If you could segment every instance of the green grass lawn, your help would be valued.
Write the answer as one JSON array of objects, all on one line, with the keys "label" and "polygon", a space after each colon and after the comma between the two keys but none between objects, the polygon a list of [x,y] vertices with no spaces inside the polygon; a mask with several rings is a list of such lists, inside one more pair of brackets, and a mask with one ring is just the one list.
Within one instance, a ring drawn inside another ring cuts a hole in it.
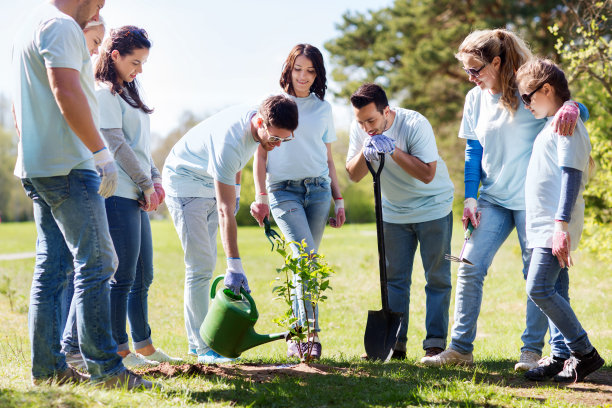
[{"label": "green grass lawn", "polygon": [[[431,369],[417,364],[423,353],[421,344],[424,337],[424,280],[420,259],[417,254],[413,277],[407,361],[383,364],[360,361],[359,356],[363,351],[363,333],[368,310],[380,310],[380,300],[375,225],[347,225],[338,230],[327,228],[320,251],[337,273],[332,279],[333,290],[320,312],[324,359],[311,370],[314,374],[253,377],[230,367],[212,370],[206,375],[187,374],[157,379],[164,383],[164,390],[143,392],[103,391],[88,386],[32,387],[30,381],[30,348],[27,329],[27,306],[34,259],[0,261],[0,315],[3,321],[0,336],[0,407],[134,407],[250,406],[316,407],[323,406],[418,406],[422,405],[478,407],[501,406],[563,406],[612,404],[612,318],[612,280],[609,276],[610,266],[598,263],[589,253],[574,254],[575,265],[570,272],[570,295],[576,312],[607,364],[592,381],[562,388],[550,383],[536,385],[522,380],[513,370],[521,345],[520,337],[524,327],[525,285],[522,277],[519,246],[514,233],[499,252],[485,282],[484,296],[474,354],[477,365],[472,368]],[[183,254],[174,228],[170,221],[153,221],[155,278],[149,297],[149,308],[154,344],[173,355],[181,356],[192,363],[196,360],[186,357],[187,347],[183,324]],[[260,314],[257,330],[261,334],[280,331],[271,321],[284,308],[280,301],[272,301],[271,282],[281,258],[274,253],[260,228],[244,227],[239,230],[239,244],[244,265]],[[34,251],[36,236],[34,223],[0,224],[0,254]],[[288,364],[285,342],[277,341],[245,352],[238,364],[253,368],[250,364]],[[459,252],[463,237],[456,232],[453,239],[453,253]],[[219,245],[218,275],[222,273],[225,265],[223,251]],[[453,287],[458,270],[453,264]],[[452,324],[453,299],[450,312]]]}]

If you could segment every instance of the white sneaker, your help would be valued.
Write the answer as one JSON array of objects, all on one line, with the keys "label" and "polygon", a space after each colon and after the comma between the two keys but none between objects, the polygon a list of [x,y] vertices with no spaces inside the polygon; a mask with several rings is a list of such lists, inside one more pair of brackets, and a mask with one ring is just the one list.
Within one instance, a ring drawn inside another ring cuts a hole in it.
[{"label": "white sneaker", "polygon": [[136,353],[130,353],[125,357],[123,357],[122,361],[124,366],[130,369],[136,369],[143,368],[149,366],[154,366],[159,365],[159,362],[150,360]]},{"label": "white sneaker", "polygon": [[168,355],[161,349],[157,348],[155,352],[147,356],[137,353],[141,357],[148,360],[158,362],[158,363],[167,362],[173,364],[183,363],[183,360],[179,358],[175,358]]},{"label": "white sneaker", "polygon": [[531,351],[522,351],[520,357],[519,362],[515,364],[514,371],[528,371],[535,368],[539,367],[539,360],[541,359],[541,355]]},{"label": "white sneaker", "polygon": [[445,365],[473,365],[473,353],[463,354],[451,348],[447,348],[447,349],[440,353],[434,356],[428,357],[424,357],[421,359],[421,363],[427,366],[438,367]]}]

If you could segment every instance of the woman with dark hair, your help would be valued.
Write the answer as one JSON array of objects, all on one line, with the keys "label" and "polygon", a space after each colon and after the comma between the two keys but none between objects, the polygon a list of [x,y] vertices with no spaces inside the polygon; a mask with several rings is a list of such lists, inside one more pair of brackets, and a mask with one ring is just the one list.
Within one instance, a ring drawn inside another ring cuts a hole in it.
[{"label": "woman with dark hair", "polygon": [[[110,232],[118,259],[118,267],[110,283],[112,334],[118,346],[117,353],[123,357],[123,364],[131,369],[161,362],[177,362],[181,360],[169,356],[153,346],[148,318],[148,291],[153,279],[153,258],[151,229],[147,212],[155,211],[165,196],[161,183],[161,176],[151,159],[149,114],[153,112],[141,99],[136,79],[148,57],[151,44],[145,30],[132,26],[124,26],[110,31],[110,36],[105,41],[95,68],[95,76],[97,83],[96,94],[100,112],[100,129],[106,144],[118,165],[118,184],[114,195],[106,199],[106,211]],[[129,320],[135,353],[130,352],[125,319]]]},{"label": "woman with dark hair", "polygon": [[[255,156],[254,169],[256,200],[251,206],[251,213],[260,225],[270,212],[288,241],[306,242],[306,251],[318,251],[328,217],[332,196],[335,204],[335,217],[329,219],[330,226],[340,228],[345,220],[344,204],[340,190],[331,151],[331,142],[336,140],[331,107],[324,99],[326,88],[326,72],[320,51],[310,44],[297,44],[291,51],[284,64],[280,80],[281,89],[298,105],[299,126],[295,131],[295,139],[270,152],[259,148]],[[301,282],[295,277],[294,313],[298,319],[297,326],[302,328],[306,324],[314,324],[311,337],[304,343],[289,342],[287,356],[302,356],[307,349],[311,349],[311,358],[320,359],[321,345],[318,335],[318,310],[312,310],[307,293],[303,293]],[[292,249],[297,255],[297,248]]]}]

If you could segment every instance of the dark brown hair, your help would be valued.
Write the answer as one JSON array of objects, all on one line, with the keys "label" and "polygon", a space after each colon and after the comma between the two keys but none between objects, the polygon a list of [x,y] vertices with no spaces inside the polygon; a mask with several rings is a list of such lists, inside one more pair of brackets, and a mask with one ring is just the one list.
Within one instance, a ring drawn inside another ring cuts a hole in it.
[{"label": "dark brown hair", "polygon": [[315,94],[320,100],[324,99],[327,86],[326,83],[326,72],[322,55],[319,49],[309,44],[299,44],[293,47],[284,63],[280,81],[279,80],[280,85],[284,91],[291,95],[296,96],[292,84],[292,73],[297,57],[303,55],[311,61],[315,70],[316,77],[310,88],[310,92]]},{"label": "dark brown hair", "polygon": [[131,82],[126,82],[122,84],[118,78],[117,73],[111,55],[114,50],[117,50],[121,56],[131,55],[135,49],[151,48],[151,43],[145,30],[134,26],[124,26],[117,29],[111,29],[109,37],[104,41],[100,55],[96,63],[95,72],[95,80],[106,83],[110,86],[112,94],[118,94],[131,106],[149,114],[154,111],[146,106],[140,97],[138,90],[138,85],[136,79]]},{"label": "dark brown hair", "polygon": [[387,96],[384,90],[379,85],[371,83],[367,83],[360,86],[353,94],[350,98],[351,103],[355,108],[360,109],[373,102],[380,113],[383,113],[384,109],[389,105]]},{"label": "dark brown hair", "polygon": [[520,84],[524,89],[533,90],[542,85],[548,83],[555,91],[555,95],[563,102],[568,101],[571,97],[568,83],[563,71],[553,62],[549,59],[535,58],[522,65],[517,72],[517,84]]},{"label": "dark brown hair", "polygon": [[298,111],[296,103],[291,99],[284,95],[276,95],[266,98],[261,104],[259,108],[259,112],[267,126],[294,131],[298,125]]}]

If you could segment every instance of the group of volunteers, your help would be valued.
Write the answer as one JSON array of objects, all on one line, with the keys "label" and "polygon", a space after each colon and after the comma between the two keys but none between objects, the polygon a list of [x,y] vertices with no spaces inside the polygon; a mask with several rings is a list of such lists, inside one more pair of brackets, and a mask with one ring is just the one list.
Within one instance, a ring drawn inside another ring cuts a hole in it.
[{"label": "group of volunteers", "polygon": [[[232,361],[210,349],[199,333],[208,310],[209,288],[216,262],[217,228],[227,260],[224,284],[235,293],[250,289],[238,248],[236,216],[240,202],[241,171],[252,157],[256,197],[249,210],[261,226],[271,215],[288,241],[303,241],[316,257],[326,224],[339,229],[347,218],[330,145],[336,138],[331,105],[326,100],[326,72],[321,52],[311,44],[297,44],[290,52],[279,75],[282,92],[266,98],[257,106],[236,106],[221,111],[192,128],[172,148],[160,173],[152,160],[149,115],[154,111],[143,101],[137,80],[153,46],[145,30],[131,25],[107,31],[99,13],[106,0],[52,0],[37,7],[23,23],[13,45],[13,110],[19,141],[16,174],[33,203],[38,238],[29,312],[33,385],[86,381],[106,387],[149,388],[156,386],[130,370],[165,362],[182,362],[154,346],[148,318],[148,294],[154,275],[152,236],[148,213],[166,202],[183,249],[185,266],[184,317],[189,353],[205,364]],[[604,364],[568,302],[569,268],[581,235],[584,209],[583,191],[590,170],[590,142],[581,118],[588,119],[586,108],[572,101],[563,71],[551,61],[533,57],[523,40],[507,29],[474,31],[463,41],[456,56],[475,87],[467,94],[459,136],[466,139],[464,229],[471,223],[474,229],[458,272],[454,321],[447,348],[452,267],[445,257],[451,249],[453,186],[446,165],[438,153],[432,125],[417,111],[391,106],[382,86],[364,83],[350,97],[354,112],[345,170],[355,183],[368,174],[367,162],[376,168],[381,154],[387,155],[381,178],[384,232],[390,308],[404,315],[392,358],[405,359],[413,260],[419,245],[426,282],[426,332],[422,365],[471,364],[484,279],[494,256],[513,229],[517,230],[528,294],[526,320],[520,359],[515,368],[533,380],[579,381]],[[311,308],[298,277],[294,277],[294,310],[299,328],[314,324],[319,311]],[[287,341],[287,357],[300,356],[307,348],[314,359],[322,357],[321,331],[317,324],[304,342]],[[551,357],[541,359],[546,331],[550,331]],[[129,347],[128,322],[133,348]]]}]

